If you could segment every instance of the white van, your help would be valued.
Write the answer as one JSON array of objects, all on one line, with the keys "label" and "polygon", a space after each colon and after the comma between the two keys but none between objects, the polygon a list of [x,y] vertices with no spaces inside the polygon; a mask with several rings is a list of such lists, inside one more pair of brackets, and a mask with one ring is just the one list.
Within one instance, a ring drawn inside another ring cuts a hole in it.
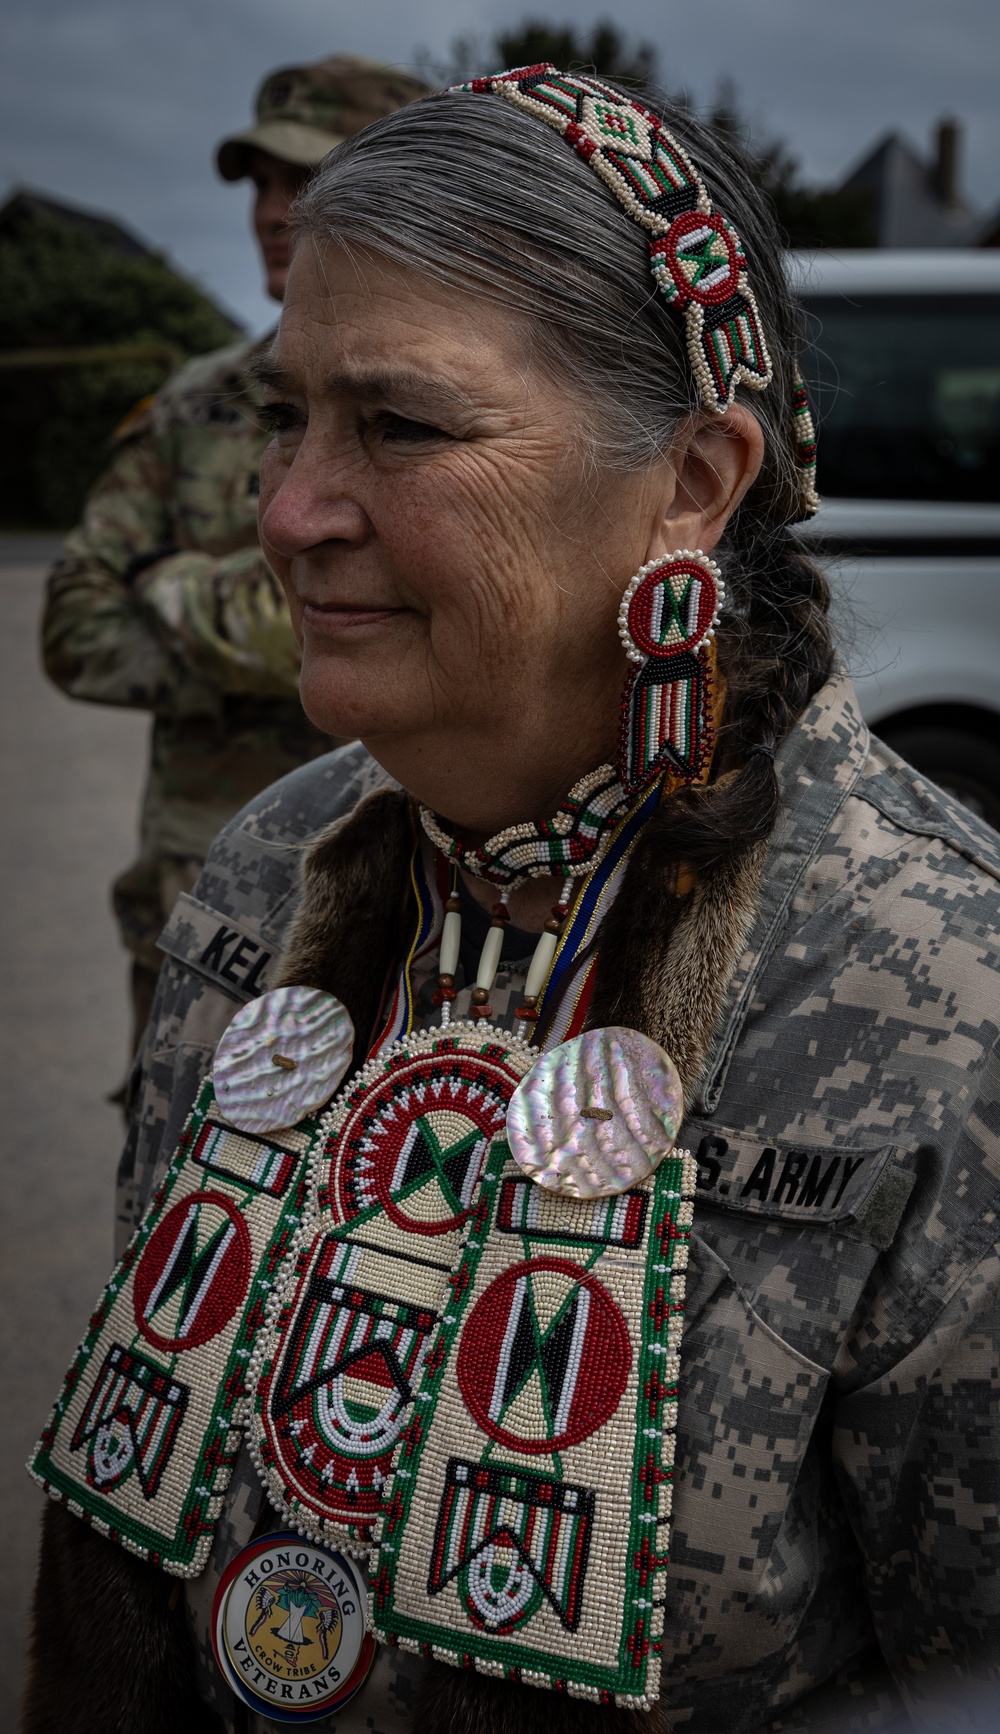
[{"label": "white van", "polygon": [[804,533],[817,544],[833,583],[843,643],[867,719],[877,733],[918,768],[1000,829],[1000,251],[873,251],[790,255],[794,284],[810,317],[806,377],[819,425],[819,488],[825,504]]}]

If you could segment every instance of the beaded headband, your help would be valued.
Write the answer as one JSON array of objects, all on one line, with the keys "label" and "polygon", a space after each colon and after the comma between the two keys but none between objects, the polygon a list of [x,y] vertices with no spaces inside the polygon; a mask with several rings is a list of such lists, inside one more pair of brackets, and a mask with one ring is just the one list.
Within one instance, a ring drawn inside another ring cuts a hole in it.
[{"label": "beaded headband", "polygon": [[[453,87],[456,91],[496,94],[555,129],[601,177],[626,212],[650,234],[650,266],[659,291],[685,322],[688,358],[703,407],[721,415],[731,405],[738,383],[762,391],[772,382],[773,370],[741,243],[733,226],[713,209],[707,190],[690,157],[651,111],[591,76],[563,73],[548,62],[504,72]],[[793,398],[802,515],[811,515],[820,505],[815,489],[816,440],[804,385],[796,374]]]}]

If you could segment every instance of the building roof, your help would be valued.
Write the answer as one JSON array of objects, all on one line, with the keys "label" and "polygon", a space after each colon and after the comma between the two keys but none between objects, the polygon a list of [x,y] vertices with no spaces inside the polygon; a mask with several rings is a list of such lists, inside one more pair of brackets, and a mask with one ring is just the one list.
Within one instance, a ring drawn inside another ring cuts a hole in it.
[{"label": "building roof", "polygon": [[882,138],[842,184],[841,191],[862,191],[870,194],[877,247],[917,249],[976,245],[982,219],[963,198],[958,187],[958,157],[961,131],[955,121],[943,120],[936,128],[932,157],[924,159],[904,136],[893,131]]},{"label": "building roof", "polygon": [[152,257],[153,250],[113,218],[62,202],[28,188],[15,188],[0,209],[0,235],[16,233],[26,224],[38,219],[58,222],[69,226],[86,230],[110,249],[130,258]]}]

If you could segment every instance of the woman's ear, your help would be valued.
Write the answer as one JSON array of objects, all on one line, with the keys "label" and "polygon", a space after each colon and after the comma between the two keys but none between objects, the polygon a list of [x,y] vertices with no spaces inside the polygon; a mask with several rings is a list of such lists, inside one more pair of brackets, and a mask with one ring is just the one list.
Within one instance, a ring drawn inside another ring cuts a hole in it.
[{"label": "woman's ear", "polygon": [[699,411],[688,417],[678,430],[668,456],[674,484],[652,538],[647,560],[683,547],[710,552],[721,539],[729,519],[757,477],[764,455],[763,433],[755,416],[739,403],[718,416]]}]

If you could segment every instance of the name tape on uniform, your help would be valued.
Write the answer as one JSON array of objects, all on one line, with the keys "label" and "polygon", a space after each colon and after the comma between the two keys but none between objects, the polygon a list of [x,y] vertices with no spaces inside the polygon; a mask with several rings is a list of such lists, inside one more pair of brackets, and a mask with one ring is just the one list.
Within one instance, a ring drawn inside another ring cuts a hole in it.
[{"label": "name tape on uniform", "polygon": [[694,1153],[698,1170],[696,1199],[748,1214],[815,1223],[835,1223],[856,1217],[895,1151],[890,1145],[866,1149],[821,1146],[782,1139],[770,1141],[755,1135],[690,1120],[683,1127],[679,1139]]},{"label": "name tape on uniform", "polygon": [[157,945],[166,954],[212,980],[229,997],[245,1001],[260,995],[269,986],[267,972],[276,953],[260,933],[255,933],[245,924],[226,918],[188,893],[181,893]]}]

